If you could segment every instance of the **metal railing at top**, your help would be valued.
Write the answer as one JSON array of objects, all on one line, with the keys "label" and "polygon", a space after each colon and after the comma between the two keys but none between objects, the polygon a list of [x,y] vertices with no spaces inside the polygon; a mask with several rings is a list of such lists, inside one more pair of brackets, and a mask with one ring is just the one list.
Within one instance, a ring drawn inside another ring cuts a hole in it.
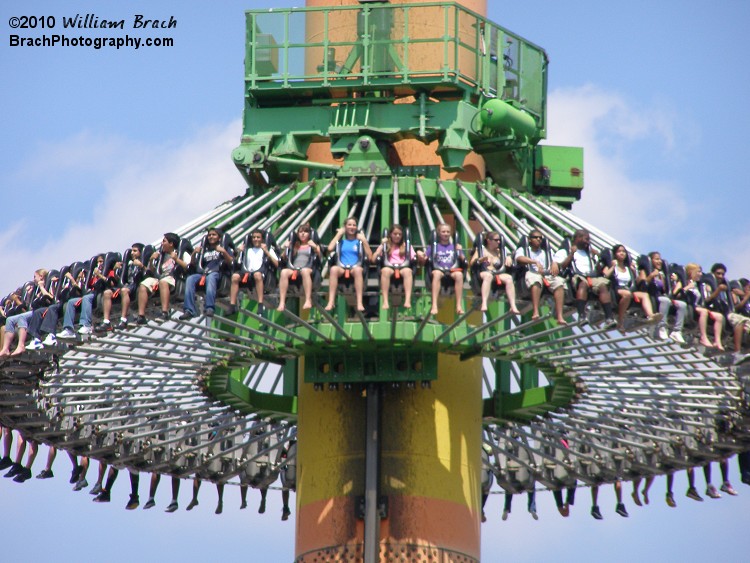
[{"label": "metal railing at top", "polygon": [[267,90],[319,87],[323,88],[394,89],[427,89],[431,86],[449,90],[468,90],[478,95],[516,101],[521,107],[538,116],[543,114],[545,104],[547,55],[541,48],[455,3],[432,3],[400,5],[386,3],[374,5],[254,10],[246,11],[247,34],[245,68],[246,82],[250,93]]}]

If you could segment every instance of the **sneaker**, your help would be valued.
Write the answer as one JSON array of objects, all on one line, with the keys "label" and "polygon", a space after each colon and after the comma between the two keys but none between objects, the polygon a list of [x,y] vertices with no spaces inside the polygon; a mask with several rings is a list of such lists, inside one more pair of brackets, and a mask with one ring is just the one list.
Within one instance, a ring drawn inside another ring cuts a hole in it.
[{"label": "sneaker", "polygon": [[74,469],[72,471],[71,476],[69,482],[70,484],[74,484],[78,482],[81,473],[83,469],[84,468],[80,465],[76,465]]},{"label": "sneaker", "polygon": [[596,505],[592,507],[591,512],[592,517],[597,520],[603,520],[603,517],[598,506],[596,506]]},{"label": "sneaker", "polygon": [[215,313],[214,309],[212,308],[206,308],[204,312],[205,317],[212,318],[210,317],[214,317]]},{"label": "sneaker", "polygon": [[732,356],[732,360],[735,365],[738,365],[744,362],[749,358],[750,358],[750,354],[744,354],[739,352],[735,352]]},{"label": "sneaker", "polygon": [[505,521],[508,519],[509,513],[507,510],[504,510],[501,517],[502,520]]},{"label": "sneaker", "polygon": [[224,316],[229,316],[233,315],[237,313],[238,309],[237,305],[229,304],[231,305],[228,305],[224,312]]},{"label": "sneaker", "polygon": [[155,318],[155,322],[162,323],[167,321],[171,319],[170,318],[169,312],[163,311]]},{"label": "sneaker", "polygon": [[93,495],[97,495],[102,492],[102,487],[101,483],[95,483],[94,487],[89,491],[89,494]]},{"label": "sneaker", "polygon": [[93,333],[92,328],[93,327],[84,325],[79,328],[78,333],[82,335],[89,335]]},{"label": "sneaker", "polygon": [[223,503],[221,502],[219,502],[215,511],[215,514],[221,514],[223,511]]},{"label": "sneaker", "polygon": [[704,499],[702,498],[694,487],[691,487],[687,490],[686,495],[687,497],[692,499],[698,501],[702,502]]},{"label": "sneaker", "polygon": [[686,342],[681,332],[677,331],[674,331],[669,334],[669,337],[672,341],[682,345],[686,344]]},{"label": "sneaker", "polygon": [[102,503],[106,503],[110,502],[110,494],[108,491],[102,490],[93,500],[93,502]]},{"label": "sneaker", "polygon": [[0,470],[2,470],[6,469],[12,465],[13,465],[13,463],[10,457],[6,456],[0,459]]},{"label": "sneaker", "polygon": [[539,518],[539,517],[536,511],[532,510],[533,511],[529,511],[531,515],[534,520],[538,520]]},{"label": "sneaker", "polygon": [[113,330],[113,326],[111,322],[109,320],[105,320],[100,323],[97,324],[94,329],[96,333],[104,333],[109,332]]},{"label": "sneaker", "polygon": [[55,477],[52,471],[52,470],[44,469],[35,477],[38,479],[47,479]]},{"label": "sneaker", "polygon": [[70,328],[64,328],[61,332],[56,335],[57,338],[62,339],[75,339],[76,335],[74,331]]},{"label": "sneaker", "polygon": [[193,314],[189,311],[185,311],[179,316],[179,320],[183,321],[187,321],[193,318]]},{"label": "sneaker", "polygon": [[121,321],[117,324],[115,328],[118,330],[125,330],[128,328],[128,324],[127,320],[119,320]]},{"label": "sneaker", "polygon": [[663,315],[660,313],[655,313],[647,317],[647,322],[650,324],[654,324],[659,322],[663,319]]},{"label": "sneaker", "polygon": [[178,502],[173,500],[167,507],[164,512],[171,513],[172,513],[178,510]]},{"label": "sneaker", "polygon": [[12,463],[10,470],[3,476],[6,478],[12,478],[16,476],[20,472],[23,467],[21,464],[17,463]]},{"label": "sneaker", "polygon": [[144,505],[143,509],[149,509],[154,507],[155,505],[155,501],[153,498],[149,498],[147,502]]},{"label": "sneaker", "polygon": [[666,496],[666,503],[669,507],[674,508],[677,506],[674,497],[672,493],[668,493]]},{"label": "sneaker", "polygon": [[582,327],[588,325],[588,318],[585,316],[580,316],[577,324]]},{"label": "sneaker", "polygon": [[55,335],[51,333],[47,335],[47,336],[42,342],[43,345],[52,347],[57,346],[57,340]]},{"label": "sneaker", "polygon": [[186,510],[189,511],[191,510],[199,504],[198,500],[194,498],[193,498],[187,507]]},{"label": "sneaker", "polygon": [[660,340],[666,340],[668,337],[668,333],[666,327],[662,325],[662,326],[657,327],[659,328],[655,331],[655,337]]},{"label": "sneaker", "polygon": [[613,328],[617,326],[617,321],[612,317],[608,317],[604,319],[603,325],[605,329],[609,329]]},{"label": "sneaker", "polygon": [[26,481],[32,477],[32,473],[31,469],[26,467],[22,467],[14,478],[13,481],[18,483],[22,483]]},{"label": "sneaker", "polygon": [[629,515],[624,504],[619,502],[616,506],[616,513],[623,517],[629,517]]},{"label": "sneaker", "polygon": [[715,486],[711,485],[708,485],[706,490],[706,494],[708,497],[716,499],[717,498],[721,498],[721,494],[718,491]]},{"label": "sneaker", "polygon": [[132,510],[136,509],[139,505],[139,499],[138,495],[135,495],[131,494],[129,500],[129,501],[126,506],[126,510]]},{"label": "sneaker", "polygon": [[282,512],[282,515],[281,520],[283,521],[287,521],[291,514],[290,509],[285,507]]},{"label": "sneaker", "polygon": [[243,500],[244,501],[241,501],[240,509],[246,509],[248,505],[247,506],[247,502]]},{"label": "sneaker", "polygon": [[145,316],[141,315],[139,315],[136,320],[136,324],[139,325],[146,325],[148,321],[147,320]]},{"label": "sneaker", "polygon": [[726,493],[732,496],[737,496],[738,492],[733,488],[730,482],[726,481],[721,485],[720,489],[721,491]]},{"label": "sneaker", "polygon": [[30,344],[26,346],[27,351],[28,350],[39,350],[43,348],[44,346],[42,342],[39,338],[34,338]]},{"label": "sneaker", "polygon": [[87,487],[88,487],[88,483],[86,479],[82,478],[77,481],[73,488],[73,491],[77,492]]}]

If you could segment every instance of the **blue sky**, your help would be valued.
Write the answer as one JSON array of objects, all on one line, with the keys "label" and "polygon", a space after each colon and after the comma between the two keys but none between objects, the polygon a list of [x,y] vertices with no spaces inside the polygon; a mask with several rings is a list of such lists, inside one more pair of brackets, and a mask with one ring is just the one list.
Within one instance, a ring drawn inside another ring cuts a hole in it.
[{"label": "blue sky", "polygon": [[[149,242],[245,189],[228,156],[239,140],[242,105],[244,9],[293,5],[287,1],[168,2],[159,0],[118,2],[4,0],[0,8],[0,65],[4,83],[0,93],[0,186],[5,212],[0,223],[0,294],[29,279],[35,267],[54,267],[109,249],[121,250],[136,240]],[[521,3],[489,2],[489,18],[545,48],[550,56],[549,144],[584,146],[586,188],[574,211],[642,252],[657,249],[673,262],[727,263],[730,277],[750,276],[750,235],[747,216],[746,132],[750,129],[750,77],[745,59],[750,47],[745,27],[750,20],[750,4],[739,0],[703,1],[559,2],[533,0]],[[205,485],[202,504],[195,511],[164,515],[169,486],[163,483],[156,510],[125,513],[127,478],[119,479],[112,506],[95,506],[88,495],[66,491],[69,462],[60,455],[55,481],[0,484],[5,515],[3,553],[23,560],[72,559],[93,550],[112,560],[171,560],[211,556],[262,561],[291,561],[295,522],[279,523],[280,499],[273,493],[266,517],[255,517],[255,495],[248,511],[238,511],[238,492],[228,488],[225,514],[213,516],[215,490]],[[663,499],[664,479],[655,482],[651,506],[639,509],[629,504],[631,519],[615,516],[611,486],[601,491],[604,522],[595,522],[588,514],[588,491],[581,490],[571,518],[564,520],[556,515],[550,494],[539,495],[541,521],[531,522],[519,497],[510,521],[500,522],[501,498],[491,497],[489,521],[483,528],[484,560],[572,560],[668,560],[737,555],[747,548],[738,532],[750,508],[750,489],[742,487],[740,497],[697,503],[684,498],[684,476],[675,481],[679,508],[667,509]],[[175,37],[172,48],[110,49],[9,47],[10,16],[53,15],[60,21],[75,14],[96,13],[100,18],[129,20],[138,13],[157,19],[177,18],[177,29],[140,32],[139,36]],[[734,485],[739,485],[734,458],[731,462]],[[43,535],[50,548],[42,548],[34,540]],[[182,506],[188,502],[188,486],[184,486]],[[43,466],[44,448],[34,469]]]}]

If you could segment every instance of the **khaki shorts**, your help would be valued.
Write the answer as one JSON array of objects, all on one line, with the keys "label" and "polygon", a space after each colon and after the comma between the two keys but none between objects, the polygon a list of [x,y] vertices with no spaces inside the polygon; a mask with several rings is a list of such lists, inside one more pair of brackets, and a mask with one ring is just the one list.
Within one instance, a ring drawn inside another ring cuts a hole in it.
[{"label": "khaki shorts", "polygon": [[526,287],[530,289],[535,284],[545,287],[552,292],[561,287],[564,287],[566,281],[560,276],[546,275],[544,276],[538,272],[530,271],[526,271],[525,278]]},{"label": "khaki shorts", "polygon": [[143,280],[140,285],[146,287],[149,293],[153,293],[158,287],[160,281],[165,281],[171,288],[175,288],[175,281],[174,277],[170,276],[166,276],[160,280],[154,277],[149,277]]},{"label": "khaki shorts", "polygon": [[750,334],[750,318],[740,314],[733,312],[728,314],[728,320],[731,326],[735,327],[740,324],[744,323],[744,331]]},{"label": "khaki shorts", "polygon": [[580,283],[583,282],[594,291],[597,292],[599,291],[601,287],[609,287],[610,280],[604,277],[592,277],[588,278],[580,275],[573,275],[573,283],[574,291],[576,291]]}]

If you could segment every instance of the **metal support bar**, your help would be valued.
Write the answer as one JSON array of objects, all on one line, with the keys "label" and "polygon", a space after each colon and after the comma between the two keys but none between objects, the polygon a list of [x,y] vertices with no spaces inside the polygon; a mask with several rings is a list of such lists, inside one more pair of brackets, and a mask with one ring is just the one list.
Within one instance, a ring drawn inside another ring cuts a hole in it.
[{"label": "metal support bar", "polygon": [[379,473],[379,433],[380,411],[380,389],[378,385],[370,383],[367,388],[365,455],[365,493],[364,544],[364,563],[376,563],[380,561],[379,552],[379,542],[380,518],[378,513]]}]

